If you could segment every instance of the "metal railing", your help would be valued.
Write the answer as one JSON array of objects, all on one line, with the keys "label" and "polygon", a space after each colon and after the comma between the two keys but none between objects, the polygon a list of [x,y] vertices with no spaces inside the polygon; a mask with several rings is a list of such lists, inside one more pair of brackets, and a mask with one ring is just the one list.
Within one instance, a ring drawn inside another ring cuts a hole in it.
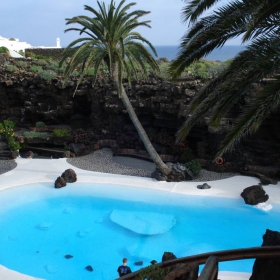
[{"label": "metal railing", "polygon": [[[280,257],[280,246],[263,246],[261,247],[255,247],[238,249],[219,251],[201,254],[185,257],[175,259],[160,263],[154,264],[154,266],[165,269],[169,268],[176,264],[198,264],[198,265],[206,263],[209,257],[214,256],[217,260],[217,273],[218,271],[218,262],[228,261],[257,258],[271,258]],[[116,279],[123,280],[130,280],[135,279],[146,269],[144,268],[130,274]],[[198,280],[211,280],[216,278],[202,278]],[[214,266],[214,261],[211,257],[211,262],[211,266]],[[209,271],[209,277],[212,275]]]}]

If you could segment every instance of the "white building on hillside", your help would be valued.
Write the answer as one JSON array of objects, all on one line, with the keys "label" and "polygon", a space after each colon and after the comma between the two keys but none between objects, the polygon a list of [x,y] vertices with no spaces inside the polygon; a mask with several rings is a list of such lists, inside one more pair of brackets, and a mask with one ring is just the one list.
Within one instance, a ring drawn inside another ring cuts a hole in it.
[{"label": "white building on hillside", "polygon": [[25,51],[26,48],[31,48],[31,45],[25,42],[20,42],[19,39],[13,38],[8,39],[1,36],[0,37],[0,47],[4,46],[10,50],[18,52],[21,51]]},{"label": "white building on hillside", "polygon": [[13,38],[8,39],[1,36],[0,37],[0,47],[4,46],[10,50],[18,52],[21,51],[25,52],[25,49],[30,48],[61,48],[60,41],[60,40],[58,37],[56,40],[56,46],[52,46],[48,47],[44,46],[32,46],[29,44],[25,42],[20,42],[19,39]]}]

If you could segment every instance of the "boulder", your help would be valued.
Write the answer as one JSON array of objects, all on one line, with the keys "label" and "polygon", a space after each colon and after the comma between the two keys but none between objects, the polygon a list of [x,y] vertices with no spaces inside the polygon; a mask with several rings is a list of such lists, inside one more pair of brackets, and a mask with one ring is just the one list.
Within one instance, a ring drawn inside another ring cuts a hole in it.
[{"label": "boulder", "polygon": [[205,183],[201,185],[197,185],[197,188],[200,189],[209,189],[212,187],[206,183]]},{"label": "boulder", "polygon": [[89,265],[85,267],[85,269],[91,272],[94,270],[91,265]]},{"label": "boulder", "polygon": [[[276,257],[278,258],[264,258],[256,259],[253,266],[253,271],[250,280],[279,280],[280,278],[280,257]],[[263,242],[262,246],[280,246],[280,232],[274,231],[267,229],[265,234],[263,237]]]},{"label": "boulder", "polygon": [[262,186],[260,185],[255,185],[245,188],[241,194],[246,204],[255,205],[256,205],[259,203],[261,203],[266,202],[269,198],[269,197],[265,192]]},{"label": "boulder", "polygon": [[58,177],[55,182],[54,186],[56,187],[54,188],[59,188],[67,186],[66,185],[66,180],[65,182],[64,178],[60,177]]},{"label": "boulder", "polygon": [[28,151],[26,154],[26,158],[33,158],[34,157],[34,153],[32,151]]},{"label": "boulder", "polygon": [[72,169],[68,169],[64,171],[61,176],[67,183],[72,183],[77,181],[77,176],[74,170]]},{"label": "boulder", "polygon": [[72,151],[75,155],[80,156],[88,154],[88,152],[85,144],[81,143],[71,143],[69,146],[71,153]]},{"label": "boulder", "polygon": [[164,252],[163,256],[162,257],[162,262],[163,262],[175,259],[178,258],[171,252]]},{"label": "boulder", "polygon": [[64,158],[75,158],[76,157],[74,153],[73,153],[68,150],[69,151],[65,151],[63,155]]},{"label": "boulder", "polygon": [[153,178],[158,181],[166,181],[166,179],[167,179],[165,175],[161,173],[157,168],[156,170],[151,173],[151,178]]}]

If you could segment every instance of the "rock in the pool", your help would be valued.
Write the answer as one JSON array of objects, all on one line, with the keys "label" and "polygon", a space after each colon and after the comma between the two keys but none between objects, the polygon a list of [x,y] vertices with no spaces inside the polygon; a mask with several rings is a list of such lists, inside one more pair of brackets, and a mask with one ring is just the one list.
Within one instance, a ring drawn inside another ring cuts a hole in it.
[{"label": "rock in the pool", "polygon": [[85,269],[91,272],[93,271],[93,269],[91,265],[89,265],[85,267]]},{"label": "rock in the pool", "polygon": [[152,212],[128,211],[117,210],[113,210],[110,216],[111,221],[119,225],[136,233],[146,235],[154,235],[163,233],[169,231],[176,223],[176,218],[172,215],[164,214]]}]

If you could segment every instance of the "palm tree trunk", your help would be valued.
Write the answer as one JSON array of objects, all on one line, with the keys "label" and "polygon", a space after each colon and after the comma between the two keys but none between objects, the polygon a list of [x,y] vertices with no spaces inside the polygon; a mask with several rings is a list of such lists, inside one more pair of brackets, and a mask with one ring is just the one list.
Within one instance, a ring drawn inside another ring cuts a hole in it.
[{"label": "palm tree trunk", "polygon": [[156,166],[163,174],[168,175],[171,171],[171,170],[162,160],[154,148],[147,135],[138,118],[130,102],[123,86],[122,84],[121,86],[122,90],[121,97],[123,103],[140,137],[149,155],[153,161],[156,165]]},{"label": "palm tree trunk", "polygon": [[155,164],[159,171],[165,175],[168,175],[171,171],[171,170],[162,160],[156,151],[149,139],[149,138],[141,124],[131,104],[124,88],[122,84],[120,86],[117,75],[117,71],[113,71],[113,75],[112,75],[114,82],[117,87],[118,90],[121,89],[120,97],[137,131],[149,155]]}]

